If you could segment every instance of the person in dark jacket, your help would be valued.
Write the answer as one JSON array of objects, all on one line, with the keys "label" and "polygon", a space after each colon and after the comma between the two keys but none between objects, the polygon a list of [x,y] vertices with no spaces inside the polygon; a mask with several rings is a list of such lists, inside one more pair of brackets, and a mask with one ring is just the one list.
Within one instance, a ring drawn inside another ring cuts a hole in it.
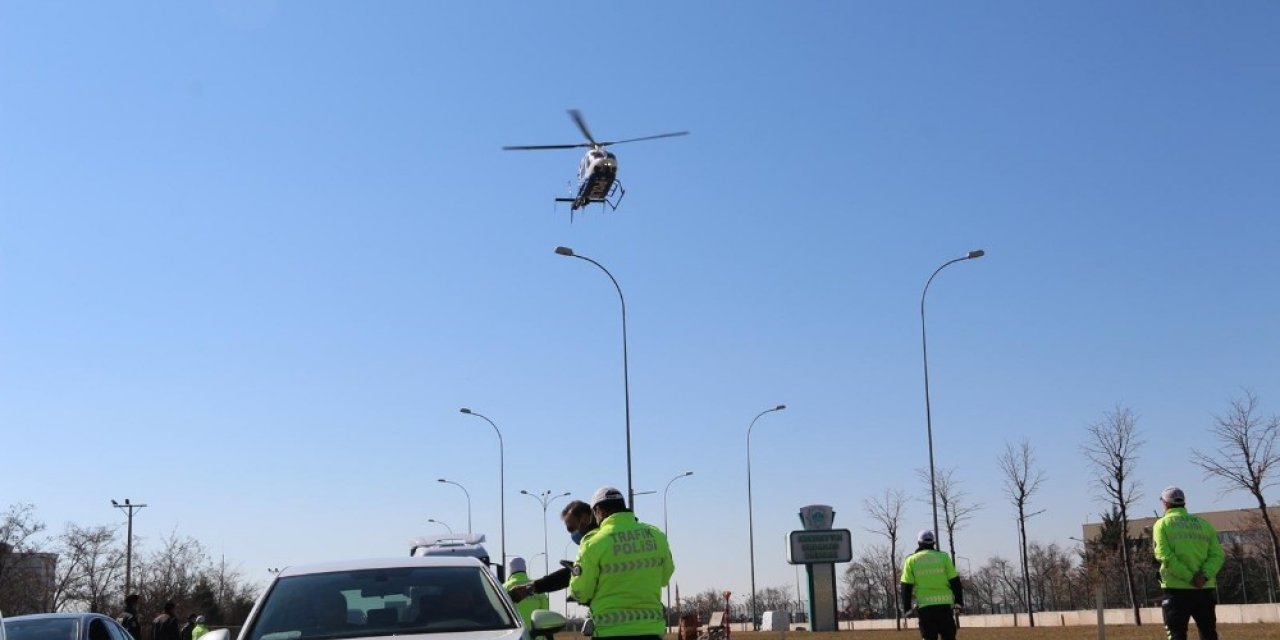
[{"label": "person in dark jacket", "polygon": [[176,604],[172,601],[167,601],[164,606],[163,613],[159,615],[153,620],[152,627],[152,635],[150,640],[180,640],[180,629],[178,620],[174,612]]},{"label": "person in dark jacket", "polygon": [[134,640],[142,640],[141,626],[137,606],[140,596],[136,593],[125,596],[125,607],[124,611],[118,620],[122,627],[132,636]]},{"label": "person in dark jacket", "polygon": [[[574,544],[580,544],[583,536],[599,527],[590,506],[581,500],[574,500],[564,507],[560,516]],[[571,576],[571,568],[564,567],[535,580],[530,584],[516,586],[509,591],[512,598],[517,603],[530,595],[547,593],[567,589]]]}]

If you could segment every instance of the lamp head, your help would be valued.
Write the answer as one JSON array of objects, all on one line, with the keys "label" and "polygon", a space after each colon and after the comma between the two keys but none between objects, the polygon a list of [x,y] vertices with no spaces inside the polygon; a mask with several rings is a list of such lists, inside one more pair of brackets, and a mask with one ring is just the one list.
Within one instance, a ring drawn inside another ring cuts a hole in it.
[{"label": "lamp head", "polygon": [[984,250],[978,249],[980,250],[974,250],[969,252],[967,256],[968,259],[973,259],[982,257],[986,254]]},{"label": "lamp head", "polygon": [[532,495],[526,490],[520,490],[520,493],[523,494],[528,495]]},{"label": "lamp head", "polygon": [[776,406],[774,410],[777,411],[784,410],[786,409],[786,405],[782,404]]},{"label": "lamp head", "polygon": [[119,504],[115,499],[111,499],[111,502],[113,506],[119,506]]},{"label": "lamp head", "polygon": [[572,257],[575,255],[572,249],[568,247],[563,246],[559,246],[555,249],[555,253],[559,255]]},{"label": "lamp head", "polygon": [[437,482],[443,483],[447,483],[448,482],[447,479],[443,478],[439,478],[438,477]]},{"label": "lamp head", "polygon": [[687,471],[682,475],[686,476],[690,476],[693,475],[694,472],[692,471]]},{"label": "lamp head", "polygon": [[472,411],[468,408],[460,408],[460,412],[464,414],[472,414]]}]

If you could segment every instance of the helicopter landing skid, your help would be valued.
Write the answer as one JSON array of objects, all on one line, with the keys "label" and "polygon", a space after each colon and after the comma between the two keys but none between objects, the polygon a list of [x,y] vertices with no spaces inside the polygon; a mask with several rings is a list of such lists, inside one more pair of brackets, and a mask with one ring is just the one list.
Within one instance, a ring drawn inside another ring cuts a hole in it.
[{"label": "helicopter landing skid", "polygon": [[596,199],[589,199],[583,202],[578,198],[554,198],[555,203],[565,202],[571,204],[571,224],[573,220],[573,215],[576,210],[580,208],[585,209],[588,205],[598,203],[602,205],[602,207],[607,206],[612,210],[616,211],[622,199],[625,194],[625,190],[619,181],[615,180],[609,190],[605,197]]},{"label": "helicopter landing skid", "polygon": [[604,205],[608,205],[612,210],[616,210],[625,194],[625,189],[622,187],[621,182],[615,179],[609,190],[608,194],[599,201]]}]

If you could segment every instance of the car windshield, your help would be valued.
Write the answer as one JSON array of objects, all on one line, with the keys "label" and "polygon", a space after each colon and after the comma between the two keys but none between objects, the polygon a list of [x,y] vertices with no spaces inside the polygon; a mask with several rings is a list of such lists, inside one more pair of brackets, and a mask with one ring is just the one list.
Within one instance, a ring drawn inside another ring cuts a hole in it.
[{"label": "car windshield", "polygon": [[504,601],[480,567],[398,567],[294,576],[280,579],[269,592],[247,636],[247,640],[296,640],[471,631],[513,628],[516,624]]},{"label": "car windshield", "polygon": [[4,620],[4,640],[76,640],[79,636],[79,620],[74,618],[58,618],[38,620]]}]

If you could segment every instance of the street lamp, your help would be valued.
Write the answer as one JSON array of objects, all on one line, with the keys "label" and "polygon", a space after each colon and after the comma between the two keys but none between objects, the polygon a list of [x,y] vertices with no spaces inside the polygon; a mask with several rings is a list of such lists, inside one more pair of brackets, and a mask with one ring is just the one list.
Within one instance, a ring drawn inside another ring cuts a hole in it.
[{"label": "street lamp", "polygon": [[556,499],[569,496],[570,492],[565,492],[561,494],[553,495],[551,491],[547,490],[539,494],[534,494],[522,489],[519,493],[532,497],[541,504],[543,512],[544,550],[542,554],[544,557],[544,575],[549,574],[549,554],[547,550],[548,537],[547,520],[547,510],[550,503]]},{"label": "street lamp", "polygon": [[924,366],[924,376],[929,463],[932,506],[932,518],[934,535],[939,535],[937,508],[937,494],[934,463],[928,371],[927,344],[925,328],[925,297],[932,281],[942,269],[954,263],[981,257],[985,255],[985,250],[972,250],[965,256],[947,261],[935,270],[928,280],[922,293],[920,309],[922,333],[922,350]]},{"label": "street lamp", "polygon": [[[667,484],[664,490],[663,510],[664,520],[663,533],[669,537],[667,502],[668,493],[672,483],[679,479],[693,475],[693,471],[687,471],[672,478]],[[671,587],[668,583],[667,590],[667,610],[671,611]]]},{"label": "street lamp", "polygon": [[464,407],[460,409],[461,413],[478,417],[483,419],[491,425],[498,437],[500,454],[500,517],[501,551],[502,557],[500,563],[499,575],[505,577],[506,571],[505,567],[507,558],[505,551],[505,516],[504,483],[504,447],[501,432],[493,421],[487,417]]},{"label": "street lamp", "polygon": [[463,485],[457,482],[445,479],[440,477],[437,481],[440,483],[450,484],[458,487],[463,490],[466,496],[467,504],[468,525],[467,530],[468,534],[473,533],[472,524],[472,518],[471,501],[469,493]]},{"label": "street lamp", "polygon": [[438,524],[444,526],[448,531],[451,535],[453,532],[451,526],[444,522],[433,518],[429,518],[427,522]]},{"label": "street lamp", "polygon": [[127,497],[122,505],[112,498],[111,502],[113,506],[127,513],[126,569],[125,590],[126,595],[130,594],[131,578],[132,534],[132,522],[135,511],[140,510],[148,505],[142,504],[131,503]]},{"label": "street lamp", "polygon": [[634,494],[632,480],[631,431],[629,403],[629,374],[627,349],[626,312],[625,300],[621,289],[615,278],[603,265],[588,257],[576,254],[570,247],[559,246],[555,250],[555,254],[570,257],[574,257],[589,262],[597,267],[605,273],[614,285],[620,299],[622,315],[622,333],[623,355],[625,431],[628,498],[628,507],[634,510]]},{"label": "street lamp", "polygon": [[750,423],[747,434],[747,477],[749,520],[750,572],[751,570],[751,602],[752,628],[755,629],[756,619],[756,591],[754,557],[753,510],[751,476],[751,435],[754,425],[759,418],[768,413],[784,410],[787,406],[780,404],[773,408],[759,413]]}]

